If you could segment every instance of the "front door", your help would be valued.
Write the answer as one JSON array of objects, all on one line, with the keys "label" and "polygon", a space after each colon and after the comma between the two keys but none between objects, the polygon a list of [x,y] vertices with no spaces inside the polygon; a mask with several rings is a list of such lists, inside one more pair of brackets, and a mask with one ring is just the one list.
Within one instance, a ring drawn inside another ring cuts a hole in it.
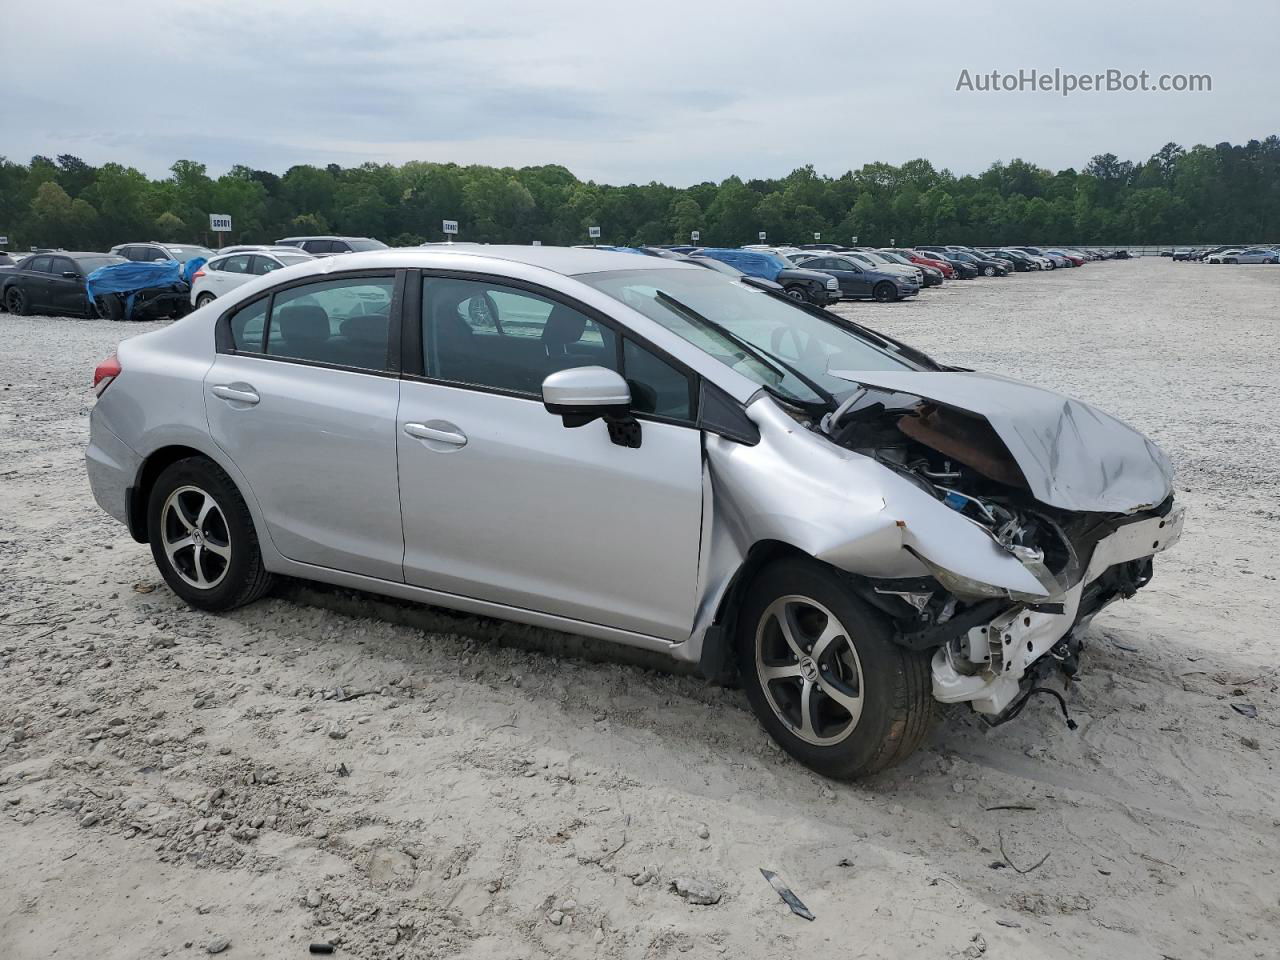
[{"label": "front door", "polygon": [[[406,342],[421,343],[416,369],[427,374],[403,381],[397,434],[405,537],[405,581],[440,591],[678,641],[687,639],[694,616],[703,493],[701,438],[694,424],[692,377],[602,321],[543,293],[482,280],[438,277],[424,280],[421,312],[419,334]],[[569,429],[540,402],[540,384],[547,374],[572,365],[602,365],[620,371],[628,379],[641,428],[640,448],[613,444],[604,421]]]},{"label": "front door", "polygon": [[396,462],[396,418],[400,381],[389,356],[392,323],[394,277],[388,274],[341,277],[295,284],[246,304],[226,321],[215,363],[205,377],[205,405],[213,437],[244,475],[262,510],[272,543],[287,559],[398,582],[402,579],[403,546]]}]

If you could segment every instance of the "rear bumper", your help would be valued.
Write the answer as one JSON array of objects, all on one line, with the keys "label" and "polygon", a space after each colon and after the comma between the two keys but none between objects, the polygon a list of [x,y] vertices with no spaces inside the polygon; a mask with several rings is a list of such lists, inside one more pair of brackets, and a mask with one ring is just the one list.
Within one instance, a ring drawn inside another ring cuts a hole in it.
[{"label": "rear bumper", "polygon": [[121,523],[129,524],[130,492],[142,464],[142,458],[105,426],[95,411],[90,413],[90,438],[86,453],[86,468],[91,489],[98,505],[108,514]]}]

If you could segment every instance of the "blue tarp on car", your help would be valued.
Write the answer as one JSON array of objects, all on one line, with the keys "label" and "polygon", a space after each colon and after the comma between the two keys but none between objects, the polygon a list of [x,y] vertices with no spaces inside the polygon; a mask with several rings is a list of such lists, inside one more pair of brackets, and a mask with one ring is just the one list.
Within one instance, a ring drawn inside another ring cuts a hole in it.
[{"label": "blue tarp on car", "polygon": [[708,257],[729,264],[749,276],[756,277],[776,282],[779,273],[790,266],[781,256],[765,251],[757,251],[729,248],[716,248],[709,247],[698,250],[696,255]]},{"label": "blue tarp on car", "polygon": [[126,262],[98,268],[86,278],[85,285],[91,304],[100,296],[108,294],[125,295],[124,311],[126,320],[132,318],[134,296],[144,290],[167,290],[183,291],[189,287],[190,277],[205,261],[201,259],[193,259],[184,265],[175,260],[148,262]]}]

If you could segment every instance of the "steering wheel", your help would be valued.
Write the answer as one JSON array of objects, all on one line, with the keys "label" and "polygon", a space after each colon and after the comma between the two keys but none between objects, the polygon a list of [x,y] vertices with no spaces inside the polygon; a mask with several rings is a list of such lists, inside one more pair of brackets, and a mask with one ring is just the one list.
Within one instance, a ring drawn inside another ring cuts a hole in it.
[{"label": "steering wheel", "polygon": [[499,335],[505,335],[502,326],[501,320],[496,302],[489,292],[485,291],[480,297],[471,297],[468,302],[468,315],[472,322],[478,325],[482,325],[491,322]]}]

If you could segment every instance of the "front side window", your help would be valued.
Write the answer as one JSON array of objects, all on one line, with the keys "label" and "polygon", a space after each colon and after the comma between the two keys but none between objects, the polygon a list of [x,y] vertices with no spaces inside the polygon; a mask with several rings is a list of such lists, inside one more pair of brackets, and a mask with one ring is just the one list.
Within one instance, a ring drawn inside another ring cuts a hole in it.
[{"label": "front side window", "polygon": [[570,307],[532,293],[483,281],[442,278],[424,279],[422,319],[425,369],[433,378],[539,396],[542,382],[548,374],[573,366],[599,365],[617,370],[617,345],[615,333]]},{"label": "front side window", "polygon": [[48,256],[37,256],[28,261],[26,269],[34,272],[45,273],[51,272],[51,264],[52,258]]},{"label": "front side window", "polygon": [[250,271],[255,275],[264,275],[273,271],[281,268],[282,264],[276,260],[270,257],[262,255],[257,255],[252,258],[251,267]]},{"label": "front side window", "polygon": [[373,370],[386,369],[389,342],[390,312],[394,280],[390,277],[349,277],[312,283],[279,291],[272,299],[265,352],[270,356]]},{"label": "front side window", "polygon": [[50,272],[60,276],[69,272],[73,273],[77,272],[73,263],[69,258],[60,257],[53,258]]}]

